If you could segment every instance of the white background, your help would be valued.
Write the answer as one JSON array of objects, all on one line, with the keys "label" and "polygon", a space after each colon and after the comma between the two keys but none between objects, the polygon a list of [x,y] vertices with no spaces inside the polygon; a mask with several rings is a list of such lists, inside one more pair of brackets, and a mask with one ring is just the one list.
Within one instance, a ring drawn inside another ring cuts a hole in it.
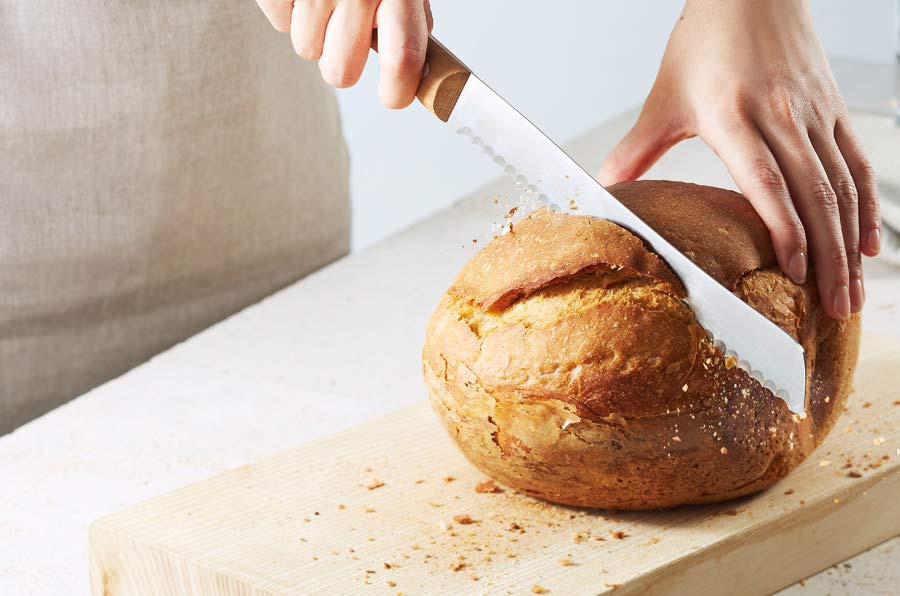
[{"label": "white background", "polygon": [[[436,36],[484,79],[557,141],[564,142],[611,116],[641,102],[651,86],[670,31],[683,5],[676,0],[506,0],[432,0]],[[377,58],[373,55],[360,83],[354,88],[337,91],[352,159],[351,187],[353,198],[353,247],[357,251],[450,203],[500,172],[415,103],[411,109],[395,112],[382,108],[377,99]],[[828,54],[886,61],[891,58],[894,45],[894,13],[896,0],[813,0],[811,9]]]}]

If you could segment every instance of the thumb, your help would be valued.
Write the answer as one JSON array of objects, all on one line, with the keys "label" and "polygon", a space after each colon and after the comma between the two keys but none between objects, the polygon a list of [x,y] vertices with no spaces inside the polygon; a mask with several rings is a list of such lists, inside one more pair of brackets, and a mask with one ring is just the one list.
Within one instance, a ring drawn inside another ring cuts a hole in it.
[{"label": "thumb", "polygon": [[651,108],[649,102],[644,107],[636,123],[610,153],[606,158],[597,176],[598,181],[605,187],[623,181],[636,179],[648,170],[668,149],[689,136],[683,127],[675,125],[669,112]]}]

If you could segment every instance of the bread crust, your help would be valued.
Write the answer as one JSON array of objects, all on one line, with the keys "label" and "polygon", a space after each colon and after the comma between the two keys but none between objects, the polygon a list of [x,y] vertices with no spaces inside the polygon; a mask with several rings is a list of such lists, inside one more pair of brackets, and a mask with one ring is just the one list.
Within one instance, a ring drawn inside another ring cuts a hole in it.
[{"label": "bread crust", "polygon": [[441,300],[429,324],[423,354],[425,381],[436,413],[465,456],[490,477],[533,496],[569,505],[628,510],[652,509],[724,500],[765,489],[789,472],[817,446],[832,427],[848,396],[858,351],[859,317],[840,322],[828,318],[819,306],[813,278],[796,287],[778,270],[767,230],[742,195],[721,189],[667,181],[622,182],[609,190],[683,252],[746,302],[800,341],[806,351],[808,375],[808,416],[801,419],[712,347],[683,298],[684,290],[672,271],[635,236],[615,224],[586,217],[539,210],[514,227],[514,233],[497,238],[466,264]]}]

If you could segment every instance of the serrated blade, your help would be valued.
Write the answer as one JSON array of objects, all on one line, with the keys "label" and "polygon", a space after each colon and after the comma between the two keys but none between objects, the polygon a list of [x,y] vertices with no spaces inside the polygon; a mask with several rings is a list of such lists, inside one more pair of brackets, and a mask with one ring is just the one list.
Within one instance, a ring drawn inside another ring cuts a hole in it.
[{"label": "serrated blade", "polygon": [[647,242],[658,255],[662,257],[681,280],[687,292],[687,301],[700,323],[713,338],[715,346],[738,361],[738,365],[788,405],[791,412],[805,415],[806,373],[804,350],[792,337],[741,300],[707,274],[610,194],[589,174],[534,125],[473,74],[469,76],[447,122],[457,132],[466,136],[528,192],[536,193],[542,202],[568,204],[573,200],[579,215],[587,215],[610,220],[630,230]]}]

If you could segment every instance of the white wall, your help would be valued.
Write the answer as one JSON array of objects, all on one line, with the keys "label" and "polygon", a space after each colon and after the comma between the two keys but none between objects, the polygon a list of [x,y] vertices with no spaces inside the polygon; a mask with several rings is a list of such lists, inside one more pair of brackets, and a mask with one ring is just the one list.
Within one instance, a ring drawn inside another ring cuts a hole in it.
[{"label": "white wall", "polygon": [[[642,101],[652,84],[669,32],[682,7],[674,0],[591,1],[587,0],[432,0],[436,36],[497,90],[558,141],[566,141],[607,118]],[[354,251],[363,248],[450,203],[500,172],[418,105],[396,113],[382,108],[376,99],[377,59],[373,55],[359,85],[338,92],[352,158],[353,230]],[[812,4],[817,25],[828,53],[887,60],[894,46],[893,16],[896,0],[852,2],[845,0],[814,0]]]}]

